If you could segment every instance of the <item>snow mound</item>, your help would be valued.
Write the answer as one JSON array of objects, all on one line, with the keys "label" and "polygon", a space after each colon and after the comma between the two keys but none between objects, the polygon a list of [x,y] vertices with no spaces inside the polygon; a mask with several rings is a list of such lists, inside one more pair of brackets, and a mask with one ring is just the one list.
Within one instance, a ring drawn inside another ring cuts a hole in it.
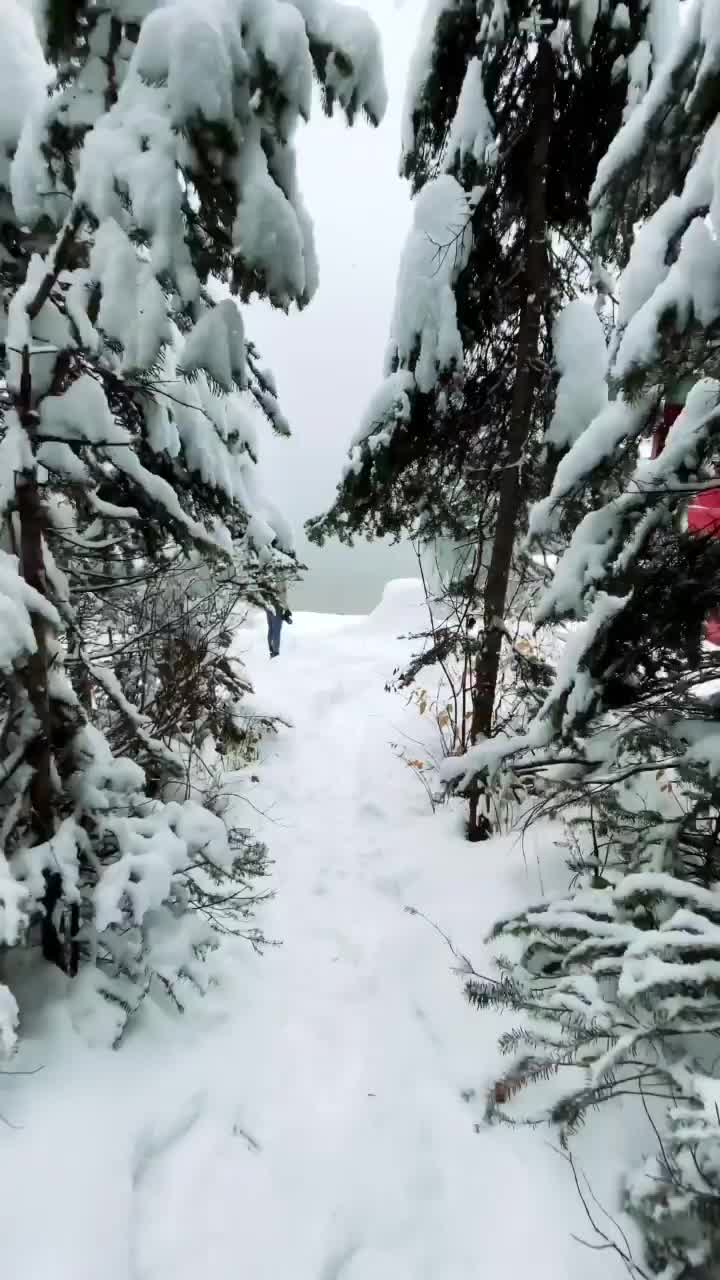
[{"label": "snow mound", "polygon": [[386,585],[379,603],[369,616],[369,621],[375,629],[390,630],[397,633],[401,631],[416,631],[425,625],[427,619],[425,595],[421,579],[417,578],[403,578],[389,581]]}]

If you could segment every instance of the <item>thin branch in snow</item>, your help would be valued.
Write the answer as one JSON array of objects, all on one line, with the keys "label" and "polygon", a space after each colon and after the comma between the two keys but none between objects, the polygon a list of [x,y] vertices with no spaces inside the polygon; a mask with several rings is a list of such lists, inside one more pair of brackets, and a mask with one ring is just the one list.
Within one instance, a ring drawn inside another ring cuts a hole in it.
[{"label": "thin branch in snow", "polygon": [[[551,1146],[552,1150],[567,1162],[570,1168],[575,1186],[585,1214],[592,1229],[598,1238],[598,1242],[588,1241],[572,1233],[572,1238],[585,1247],[595,1250],[609,1250],[614,1252],[621,1260],[628,1275],[645,1280],[651,1280],[650,1274],[637,1264],[633,1257],[627,1237],[622,1227],[598,1201],[585,1174],[578,1171],[572,1152]],[[610,1221],[622,1240],[621,1244],[600,1227],[592,1214],[588,1200],[588,1196],[603,1215]],[[581,1180],[581,1176],[585,1184],[584,1189]]]},{"label": "thin branch in snow", "polygon": [[497,979],[490,978],[477,972],[469,958],[457,949],[449,936],[435,922],[419,909],[407,905],[402,909],[408,914],[422,919],[437,933],[446,944],[454,957],[459,961],[460,967],[457,971],[493,985],[500,985]]}]

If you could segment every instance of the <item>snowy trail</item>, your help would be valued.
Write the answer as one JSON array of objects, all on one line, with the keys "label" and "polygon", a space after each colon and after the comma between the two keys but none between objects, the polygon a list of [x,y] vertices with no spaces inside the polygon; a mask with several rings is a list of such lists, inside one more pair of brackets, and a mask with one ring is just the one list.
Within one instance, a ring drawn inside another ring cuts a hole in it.
[{"label": "snowy trail", "polygon": [[[41,1152],[71,1136],[53,1097],[65,1080],[65,1107],[86,1096],[91,1078],[94,1109],[74,1152],[82,1195],[111,1175],[90,1236],[79,1253],[64,1218],[72,1216],[73,1188],[53,1188],[54,1280],[97,1280],[101,1256],[103,1280],[341,1280],[507,1280],[532,1274],[534,1280],[610,1279],[606,1259],[582,1249],[569,1235],[586,1228],[565,1168],[541,1133],[480,1128],[483,1093],[498,1071],[497,1018],[468,1010],[445,946],[423,921],[404,912],[407,903],[422,909],[482,963],[482,935],[495,914],[539,891],[534,850],[527,863],[515,839],[499,840],[481,854],[457,838],[458,814],[446,809],[433,818],[421,787],[390,751],[390,741],[423,731],[419,721],[382,687],[406,648],[393,638],[414,620],[397,620],[391,606],[368,619],[336,620],[301,615],[284,635],[282,657],[269,664],[260,630],[243,637],[259,687],[295,721],[259,768],[254,804],[270,813],[261,830],[273,850],[275,898],[262,916],[266,933],[283,943],[258,958],[244,947],[222,992],[165,1034],[139,1029],[112,1058],[68,1043],[67,1059],[44,1081],[39,1122],[29,1083],[24,1084],[23,1132],[8,1137],[18,1150],[0,1156],[0,1186],[30,1179]],[[45,1277],[30,1226],[37,1204],[14,1216],[5,1197],[0,1229],[19,1260],[13,1274]],[[595,1186],[614,1197],[613,1180]]]}]

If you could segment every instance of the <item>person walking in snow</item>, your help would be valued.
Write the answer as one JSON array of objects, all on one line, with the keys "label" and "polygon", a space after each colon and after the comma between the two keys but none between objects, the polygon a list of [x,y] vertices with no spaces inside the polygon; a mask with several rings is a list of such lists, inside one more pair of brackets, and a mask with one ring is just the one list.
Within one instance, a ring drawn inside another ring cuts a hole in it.
[{"label": "person walking in snow", "polygon": [[286,589],[284,583],[278,590],[277,602],[274,609],[267,609],[266,614],[268,625],[268,645],[271,658],[279,656],[281,632],[283,622],[292,623],[292,615],[287,603]]}]

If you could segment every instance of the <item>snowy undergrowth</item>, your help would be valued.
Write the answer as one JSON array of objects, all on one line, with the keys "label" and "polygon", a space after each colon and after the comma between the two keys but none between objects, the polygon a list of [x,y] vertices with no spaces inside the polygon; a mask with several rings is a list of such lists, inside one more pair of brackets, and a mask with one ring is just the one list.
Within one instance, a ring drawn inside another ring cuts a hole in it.
[{"label": "snowy undergrowth", "polygon": [[[410,704],[425,722],[419,735],[402,734],[392,745],[396,756],[414,773],[433,806],[444,802],[446,790],[442,780],[449,757],[461,757],[470,740],[475,684],[475,658],[478,633],[482,633],[482,619],[478,611],[467,615],[462,601],[456,606],[441,577],[430,570],[419,592],[417,579],[400,579],[390,584],[373,616],[412,642],[413,659],[394,671],[389,687]],[[540,595],[539,587],[518,594],[517,605],[507,617],[499,664],[493,740],[501,743],[525,731],[561,658],[569,628],[563,625],[537,631],[535,602]],[[528,796],[519,776],[499,776],[484,783],[483,802],[495,833],[510,830],[522,819]],[[431,660],[440,653],[440,661]]]},{"label": "snowy undergrowth", "polygon": [[[399,733],[421,738],[428,728],[414,709],[382,691],[393,666],[407,658],[411,646],[394,638],[413,629],[413,598],[408,588],[390,593],[369,619],[297,615],[276,662],[266,660],[263,619],[239,633],[237,647],[258,672],[258,704],[281,708],[294,725],[269,742],[240,815],[272,847],[276,896],[260,913],[265,932],[282,943],[261,956],[233,941],[213,959],[222,982],[181,1019],[146,1002],[117,1053],[90,1046],[76,1027],[81,988],[63,1000],[59,972],[40,1003],[34,990],[21,991],[25,1036],[10,1069],[0,1084],[0,1235],[6,1274],[72,1280],[236,1280],[239,1271],[254,1280],[472,1280],[508,1280],[532,1274],[535,1280],[611,1279],[615,1259],[583,1249],[570,1234],[590,1235],[568,1168],[549,1145],[547,1131],[488,1129],[482,1123],[485,1095],[502,1069],[497,1043],[503,1020],[468,1009],[448,946],[420,914],[437,923],[480,970],[493,963],[482,939],[497,916],[567,884],[558,829],[539,825],[523,842],[516,833],[477,847],[463,842],[461,806],[431,812],[422,788],[389,748]],[[599,1198],[612,1210],[618,1201],[619,1175],[645,1142],[617,1105],[578,1138],[577,1157]]]}]

